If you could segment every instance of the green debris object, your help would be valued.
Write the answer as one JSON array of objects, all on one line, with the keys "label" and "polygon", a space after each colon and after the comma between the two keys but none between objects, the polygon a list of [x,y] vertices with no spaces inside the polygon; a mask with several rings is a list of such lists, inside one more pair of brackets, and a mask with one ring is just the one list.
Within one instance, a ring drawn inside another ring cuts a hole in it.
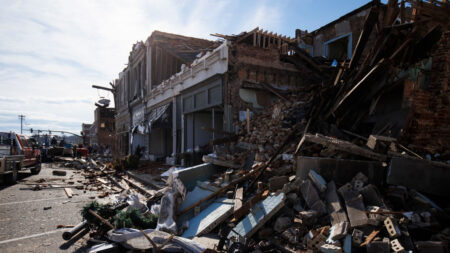
[{"label": "green debris object", "polygon": [[132,208],[126,211],[121,211],[116,214],[113,219],[114,226],[117,228],[125,228],[123,227],[141,229],[156,228],[158,217],[150,213],[146,213],[145,215],[141,214],[138,209]]}]

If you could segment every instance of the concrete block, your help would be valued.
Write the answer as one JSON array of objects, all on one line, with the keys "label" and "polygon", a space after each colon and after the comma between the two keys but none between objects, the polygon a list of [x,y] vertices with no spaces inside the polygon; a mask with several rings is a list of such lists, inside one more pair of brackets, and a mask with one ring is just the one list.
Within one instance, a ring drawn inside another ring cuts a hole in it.
[{"label": "concrete block", "polygon": [[311,181],[307,179],[308,180],[303,181],[300,188],[301,188],[301,193],[307,204],[310,208],[318,201],[320,201],[320,198],[316,189]]},{"label": "concrete block", "polygon": [[332,225],[334,225],[343,222],[348,222],[348,218],[346,213],[345,210],[341,210],[341,211],[331,213],[330,216],[330,221]]},{"label": "concrete block", "polygon": [[360,172],[359,172],[352,178],[352,182],[356,181],[360,181],[364,184],[367,184],[369,180],[369,179],[364,173]]},{"label": "concrete block", "polygon": [[431,162],[426,160],[422,160],[409,158],[393,157],[388,170],[387,183],[395,185],[401,185],[418,190],[419,191],[446,197],[448,196],[448,182],[450,182],[450,165],[445,163]]},{"label": "concrete block", "polygon": [[272,191],[276,191],[283,188],[283,186],[289,182],[289,180],[287,176],[274,176],[269,179],[269,189]]},{"label": "concrete block", "polygon": [[389,253],[390,251],[390,242],[388,238],[385,238],[381,241],[373,241],[370,243],[366,245],[366,247],[367,253]]},{"label": "concrete block", "polygon": [[341,247],[329,244],[323,244],[322,246],[321,244],[320,251],[323,253],[340,253],[342,252],[342,248]]},{"label": "concrete block", "polygon": [[364,186],[360,191],[364,199],[364,201],[366,205],[379,206],[384,206],[384,204],[381,198],[378,193],[376,186],[375,186],[371,184]]},{"label": "concrete block", "polygon": [[358,196],[352,199],[349,199],[345,201],[346,207],[347,212],[352,229],[353,228],[367,225],[368,223],[368,219],[367,215],[365,211],[366,210],[364,205],[362,196],[358,194]]},{"label": "concrete block", "polygon": [[336,186],[333,180],[327,184],[327,188],[326,192],[325,199],[327,203],[327,208],[329,213],[335,212],[343,210],[343,208],[337,194],[336,190]]},{"label": "concrete block", "polygon": [[347,215],[340,201],[336,191],[336,187],[334,181],[332,181],[327,184],[327,188],[325,197],[327,204],[327,209],[330,216],[331,224],[335,225],[342,222],[347,222],[348,220]]},{"label": "concrete block", "polygon": [[311,170],[310,170],[308,174],[309,177],[314,184],[320,192],[325,192],[327,188],[327,186],[326,182],[321,175],[316,172],[317,171]]},{"label": "concrete block", "polygon": [[396,253],[404,253],[405,251],[405,250],[401,244],[398,239],[395,239],[391,241],[391,246],[392,250]]},{"label": "concrete block", "polygon": [[395,221],[388,217],[388,218],[385,219],[384,224],[388,233],[390,237],[391,238],[395,238],[400,236],[401,234],[401,232],[397,225]]},{"label": "concrete block", "polygon": [[353,189],[357,191],[360,191],[364,186],[364,185],[363,181],[359,180],[355,180],[353,183]]},{"label": "concrete block", "polygon": [[356,229],[354,229],[352,235],[352,240],[353,244],[358,245],[360,245],[362,243],[363,239],[363,231]]},{"label": "concrete block", "polygon": [[345,196],[347,192],[349,192],[353,191],[353,187],[352,184],[348,183],[345,184],[338,189],[339,194],[343,197]]}]

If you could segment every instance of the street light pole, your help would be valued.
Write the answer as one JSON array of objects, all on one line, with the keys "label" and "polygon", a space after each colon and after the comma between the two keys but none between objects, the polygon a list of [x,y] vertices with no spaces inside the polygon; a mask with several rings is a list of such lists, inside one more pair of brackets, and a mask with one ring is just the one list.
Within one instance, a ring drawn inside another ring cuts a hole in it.
[{"label": "street light pole", "polygon": [[25,115],[19,115],[19,117],[21,124],[21,134],[23,134],[23,122],[25,118]]}]

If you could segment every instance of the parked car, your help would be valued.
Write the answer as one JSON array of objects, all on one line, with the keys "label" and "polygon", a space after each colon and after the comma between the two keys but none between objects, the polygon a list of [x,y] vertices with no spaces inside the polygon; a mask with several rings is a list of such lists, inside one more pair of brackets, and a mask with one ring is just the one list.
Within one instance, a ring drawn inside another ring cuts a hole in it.
[{"label": "parked car", "polygon": [[24,135],[20,135],[13,132],[0,132],[0,176],[6,177],[10,183],[14,183],[17,179],[18,171],[29,169],[32,174],[38,174],[41,169],[41,165],[40,150],[36,147],[31,145],[28,141]]}]

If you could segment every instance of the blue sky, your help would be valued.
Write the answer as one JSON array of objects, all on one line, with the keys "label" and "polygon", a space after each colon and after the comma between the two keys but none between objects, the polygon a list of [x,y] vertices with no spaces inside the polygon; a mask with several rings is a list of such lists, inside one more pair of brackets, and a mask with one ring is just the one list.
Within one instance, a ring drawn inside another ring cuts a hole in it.
[{"label": "blue sky", "polygon": [[152,1],[138,0],[134,1],[88,0],[58,1],[42,0],[36,1],[0,0],[0,70],[0,131],[16,131],[20,130],[19,114],[26,115],[25,128],[62,130],[79,132],[82,122],[93,122],[94,102],[102,96],[112,99],[112,95],[105,91],[98,91],[91,88],[92,84],[107,86],[125,66],[132,44],[139,40],[145,40],[153,30],[158,30],[215,40],[210,33],[235,34],[253,29],[258,26],[263,29],[293,37],[297,28],[312,31],[367,3],[369,1],[329,0],[319,1],[307,0],[289,1],[240,1],[234,0],[198,1],[192,0],[188,1],[176,0]]}]

